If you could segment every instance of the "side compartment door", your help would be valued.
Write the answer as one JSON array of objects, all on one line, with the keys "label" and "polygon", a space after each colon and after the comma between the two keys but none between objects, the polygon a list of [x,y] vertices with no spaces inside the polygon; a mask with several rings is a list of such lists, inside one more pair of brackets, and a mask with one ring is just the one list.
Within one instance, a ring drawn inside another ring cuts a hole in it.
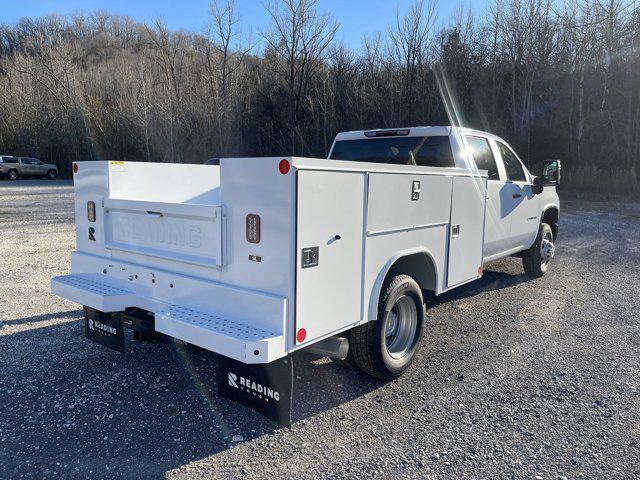
[{"label": "side compartment door", "polygon": [[478,176],[461,177],[455,176],[453,180],[450,227],[449,234],[449,245],[448,264],[447,287],[450,288],[462,283],[475,279],[481,276],[483,257],[483,245],[485,221],[487,178]]},{"label": "side compartment door", "polygon": [[355,173],[299,170],[297,174],[296,310],[295,344],[300,345],[360,321],[363,260],[362,256],[364,195],[365,176],[361,173]]}]

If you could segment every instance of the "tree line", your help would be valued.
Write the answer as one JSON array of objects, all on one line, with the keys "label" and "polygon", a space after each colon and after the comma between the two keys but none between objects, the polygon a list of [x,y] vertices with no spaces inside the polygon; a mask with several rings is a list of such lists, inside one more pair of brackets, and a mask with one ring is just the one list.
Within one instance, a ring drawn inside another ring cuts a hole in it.
[{"label": "tree line", "polygon": [[535,174],[543,158],[563,159],[566,186],[579,190],[614,190],[618,193],[638,193],[640,146],[640,4],[633,0],[494,0],[481,15],[462,8],[449,18],[439,18],[435,0],[416,0],[389,20],[386,30],[367,34],[357,46],[347,46],[338,41],[339,23],[317,0],[268,0],[264,6],[271,22],[263,31],[249,32],[244,25],[233,0],[213,0],[207,29],[201,32],[173,31],[160,20],[144,25],[128,17],[101,12],[64,16],[51,15],[0,26],[0,153],[35,157],[56,163],[68,175],[73,160],[108,159],[171,162],[200,162],[211,157],[279,155],[325,156],[338,131],[421,125],[459,124],[496,133],[511,143]]}]

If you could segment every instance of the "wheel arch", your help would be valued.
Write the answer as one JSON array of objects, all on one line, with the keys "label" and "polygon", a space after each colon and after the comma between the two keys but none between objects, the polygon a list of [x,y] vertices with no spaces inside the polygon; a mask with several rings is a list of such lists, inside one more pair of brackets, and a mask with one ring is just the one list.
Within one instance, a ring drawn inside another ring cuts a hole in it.
[{"label": "wheel arch", "polygon": [[559,223],[559,206],[551,204],[544,207],[542,212],[541,219],[541,223],[547,223],[551,228],[553,236],[553,240],[556,241],[558,233]]},{"label": "wheel arch", "polygon": [[377,319],[378,304],[382,288],[387,278],[401,273],[409,275],[414,278],[422,290],[429,290],[437,292],[439,283],[440,275],[437,265],[431,252],[425,248],[418,248],[399,252],[393,256],[386,262],[376,278],[371,292],[368,313],[369,311],[368,319],[373,320]]}]

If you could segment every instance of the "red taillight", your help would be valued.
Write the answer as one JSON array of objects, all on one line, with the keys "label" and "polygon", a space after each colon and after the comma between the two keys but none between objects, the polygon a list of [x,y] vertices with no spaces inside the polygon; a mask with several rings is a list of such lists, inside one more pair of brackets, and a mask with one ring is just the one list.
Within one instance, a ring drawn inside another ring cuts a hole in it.
[{"label": "red taillight", "polygon": [[290,164],[286,159],[282,159],[279,163],[279,170],[281,174],[286,175],[290,170]]},{"label": "red taillight", "polygon": [[246,238],[247,242],[256,244],[260,242],[260,216],[256,214],[248,214],[246,217]]},{"label": "red taillight", "polygon": [[89,222],[95,222],[96,218],[95,202],[91,201],[87,201],[87,217]]},{"label": "red taillight", "polygon": [[297,333],[296,338],[298,343],[303,343],[306,338],[306,333],[307,333],[305,328],[300,328]]},{"label": "red taillight", "polygon": [[76,173],[78,172],[78,166],[75,162],[73,165],[73,172]]}]

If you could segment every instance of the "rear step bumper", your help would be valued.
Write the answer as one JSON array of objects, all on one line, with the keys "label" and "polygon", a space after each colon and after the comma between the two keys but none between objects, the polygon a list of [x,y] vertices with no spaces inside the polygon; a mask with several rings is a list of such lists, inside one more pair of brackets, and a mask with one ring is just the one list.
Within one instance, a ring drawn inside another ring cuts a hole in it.
[{"label": "rear step bumper", "polygon": [[106,313],[122,311],[135,304],[134,292],[121,282],[112,281],[112,280],[107,281],[96,274],[78,274],[76,275],[67,275],[54,277],[51,282],[52,293],[80,304]]},{"label": "rear step bumper", "polygon": [[285,355],[284,336],[258,328],[253,327],[245,323],[225,318],[212,313],[199,311],[194,309],[178,305],[172,305],[156,314],[155,319],[156,331],[182,340],[239,361],[246,363],[267,363],[271,353],[278,351]]},{"label": "rear step bumper", "polygon": [[[159,301],[139,294],[134,286],[123,280],[108,277],[104,275],[88,273],[54,277],[51,282],[52,293],[67,299],[103,312],[119,312],[131,307],[137,307],[152,311],[155,315],[155,331],[184,341],[244,363],[267,363],[287,355],[285,338],[282,332],[272,331],[250,320],[231,318],[226,315],[202,308],[176,303]],[[253,293],[247,295],[246,301],[251,301],[251,295],[258,295]],[[211,290],[215,291],[216,285],[211,283]]]}]

